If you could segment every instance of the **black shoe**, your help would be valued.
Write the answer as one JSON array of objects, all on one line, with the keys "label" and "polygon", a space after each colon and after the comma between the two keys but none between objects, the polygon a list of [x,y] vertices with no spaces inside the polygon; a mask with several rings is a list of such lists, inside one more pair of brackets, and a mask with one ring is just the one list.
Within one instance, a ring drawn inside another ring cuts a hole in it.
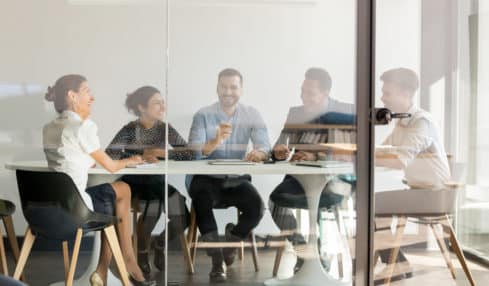
[{"label": "black shoe", "polygon": [[151,267],[149,261],[149,255],[147,250],[142,250],[144,251],[138,251],[138,265],[146,278],[151,274]]},{"label": "black shoe", "polygon": [[157,285],[156,281],[152,280],[148,280],[140,281],[135,280],[131,275],[129,275],[129,279],[133,286],[155,286]]},{"label": "black shoe", "polygon": [[220,263],[214,263],[213,261],[213,265],[210,273],[209,274],[209,278],[211,283],[222,283],[226,281],[227,279],[226,271],[225,267],[222,262]]},{"label": "black shoe", "polygon": [[297,257],[297,259],[296,263],[294,267],[294,274],[295,274],[300,270],[304,263],[304,259],[299,257]]},{"label": "black shoe", "polygon": [[[234,262],[237,251],[237,248],[232,247],[230,248],[225,248],[222,250],[225,264],[228,266],[232,265]],[[225,236],[226,242],[238,242],[242,239],[232,234],[231,231],[235,226],[233,223],[228,223],[225,228]]]},{"label": "black shoe", "polygon": [[155,241],[154,246],[154,261],[153,261],[155,266],[159,271],[163,271],[165,267],[165,259],[164,254],[165,256],[165,250],[164,245],[162,246],[157,242],[159,241]]}]

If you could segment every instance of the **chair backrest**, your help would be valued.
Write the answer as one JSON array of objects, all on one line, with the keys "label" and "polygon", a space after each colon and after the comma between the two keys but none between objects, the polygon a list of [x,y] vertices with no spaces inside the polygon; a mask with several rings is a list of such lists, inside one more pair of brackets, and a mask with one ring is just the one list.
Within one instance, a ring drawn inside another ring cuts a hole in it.
[{"label": "chair backrest", "polygon": [[67,174],[58,172],[43,172],[16,170],[17,182],[24,216],[34,234],[43,236],[52,239],[66,240],[74,238],[77,229],[84,225],[91,212],[83,201],[72,179]]}]

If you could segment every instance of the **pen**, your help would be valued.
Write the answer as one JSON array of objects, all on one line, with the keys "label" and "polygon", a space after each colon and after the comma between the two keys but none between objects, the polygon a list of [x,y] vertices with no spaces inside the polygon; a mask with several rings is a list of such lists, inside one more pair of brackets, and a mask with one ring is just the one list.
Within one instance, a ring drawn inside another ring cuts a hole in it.
[{"label": "pen", "polygon": [[286,141],[286,146],[288,150],[289,148],[289,136],[287,136]]}]

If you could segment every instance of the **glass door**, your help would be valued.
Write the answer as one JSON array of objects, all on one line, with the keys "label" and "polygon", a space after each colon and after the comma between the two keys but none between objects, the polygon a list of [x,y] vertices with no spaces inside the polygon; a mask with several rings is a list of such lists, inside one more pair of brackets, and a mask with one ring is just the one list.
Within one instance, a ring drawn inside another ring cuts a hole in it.
[{"label": "glass door", "polygon": [[[193,155],[190,161],[175,157],[168,159],[167,194],[185,198],[189,219],[179,222],[170,217],[168,222],[167,265],[167,282],[185,285],[205,285],[219,282],[232,285],[351,285],[365,276],[356,277],[355,265],[364,273],[366,264],[359,268],[355,258],[358,252],[364,252],[361,261],[367,264],[368,247],[355,248],[359,236],[357,228],[357,192],[355,160],[357,136],[357,8],[357,1],[253,0],[177,0],[168,2],[168,74],[167,81],[168,131],[172,128],[182,135]],[[166,206],[170,216],[175,206],[170,198]],[[369,229],[362,229],[362,241]],[[177,171],[185,165],[186,172]]]},{"label": "glass door", "polygon": [[487,56],[487,1],[400,1],[376,1],[375,42],[375,75],[374,79],[376,107],[388,107],[392,121],[388,120],[375,128],[374,216],[375,226],[372,270],[376,284],[411,285],[475,285],[487,280],[487,269],[473,262],[487,261],[486,231],[484,215],[487,202],[484,179],[485,133],[484,114],[484,92],[487,93],[486,70],[483,59]]}]

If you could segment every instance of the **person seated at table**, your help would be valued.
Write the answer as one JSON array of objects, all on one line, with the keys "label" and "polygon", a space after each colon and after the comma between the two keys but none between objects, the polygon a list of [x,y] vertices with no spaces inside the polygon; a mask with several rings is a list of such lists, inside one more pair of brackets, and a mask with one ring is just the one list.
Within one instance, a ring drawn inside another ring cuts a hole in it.
[{"label": "person seated at table", "polygon": [[[295,107],[291,107],[288,114],[285,122],[285,126],[273,148],[272,158],[278,161],[285,160],[291,152],[289,144],[296,146],[295,153],[291,156],[291,161],[316,161],[321,148],[316,148],[318,143],[325,143],[326,137],[308,136],[303,136],[308,132],[315,135],[321,132],[320,130],[293,130],[287,129],[287,124],[324,123],[325,120],[336,120],[341,121],[341,123],[353,121],[353,115],[355,106],[353,104],[341,102],[331,97],[330,92],[332,81],[328,72],[321,68],[309,68],[305,74],[305,78],[302,84],[300,96],[303,104]],[[269,199],[269,208],[273,219],[276,224],[292,244],[304,244],[305,240],[303,236],[297,232],[297,221],[291,209],[277,205],[277,201],[285,195],[304,197],[305,195],[304,190],[300,183],[292,175],[286,175],[281,183],[272,192]],[[341,201],[342,196],[331,194],[330,198],[332,203]],[[298,271],[303,262],[303,258],[298,258],[294,271]],[[308,141],[304,138],[311,138],[312,141]]]},{"label": "person seated at table", "polygon": [[[119,160],[139,154],[147,162],[156,162],[161,159],[188,160],[192,159],[192,152],[186,148],[187,143],[172,125],[168,124],[168,143],[174,149],[166,150],[166,131],[164,119],[166,108],[165,101],[159,90],[151,86],[144,86],[127,95],[125,104],[128,110],[139,118],[126,124],[116,135],[105,151],[111,158]],[[124,175],[120,180],[127,183],[131,188],[133,196],[137,197],[142,200],[143,215],[139,217],[137,230],[138,234],[138,263],[147,277],[151,271],[149,260],[149,253],[151,233],[160,217],[164,203],[165,175]],[[189,223],[189,216],[184,197],[174,186],[168,184],[168,194],[170,203],[168,205],[168,239],[171,240],[183,232]],[[165,230],[159,235],[154,244],[155,251],[153,263],[161,272],[164,268]]]},{"label": "person seated at table", "polygon": [[[255,108],[239,103],[243,93],[243,79],[241,73],[234,69],[228,68],[221,71],[218,76],[217,88],[218,102],[200,109],[193,117],[189,138],[189,144],[194,150],[198,159],[244,159],[248,161],[258,162],[266,160],[270,151],[270,146],[267,129],[261,115]],[[225,207],[236,206],[240,212],[237,224],[227,223],[225,234],[226,240],[235,242],[245,239],[258,224],[263,215],[264,205],[258,192],[251,182],[251,175],[232,175],[221,174],[217,175],[196,175],[187,177],[188,189],[196,213],[197,223],[203,241],[211,242],[218,241],[218,229],[212,209],[216,207]],[[208,248],[207,253],[212,259],[212,268],[209,274],[211,282],[222,282],[226,280],[226,272],[223,262],[228,266],[233,263],[237,248]],[[248,154],[247,147],[251,140],[253,148]]]},{"label": "person seated at table", "polygon": [[[65,75],[58,79],[53,87],[49,87],[45,96],[46,100],[54,102],[54,107],[59,114],[57,118],[45,125],[43,129],[43,146],[48,165],[50,169],[68,174],[73,180],[83,200],[90,209],[104,214],[117,216],[121,221],[115,225],[124,259],[133,285],[156,285],[156,281],[149,281],[145,280],[143,273],[137,264],[131,242],[130,208],[131,202],[131,189],[125,182],[117,182],[110,184],[103,184],[87,188],[88,170],[97,163],[110,172],[115,172],[130,165],[135,165],[143,162],[141,156],[134,156],[120,160],[112,160],[100,147],[99,138],[97,134],[97,125],[89,118],[94,98],[85,77],[78,75]],[[107,238],[103,234],[100,258],[96,270],[90,277],[90,285],[95,286],[101,286],[106,285],[108,269],[112,254],[109,247]]]},{"label": "person seated at table", "polygon": [[[388,151],[388,156],[381,150],[376,152],[376,165],[403,170],[407,185],[412,188],[431,190],[439,190],[445,188],[444,183],[450,179],[450,172],[447,158],[439,128],[430,114],[426,111],[416,106],[414,98],[419,86],[419,79],[415,72],[406,68],[396,68],[384,72],[380,78],[383,82],[381,99],[385,107],[394,113],[409,113],[412,117],[400,119],[395,119],[395,125],[391,132],[381,145],[391,145],[393,150]],[[396,263],[396,268],[403,268],[395,273],[404,273],[408,277],[412,275],[412,270],[404,254],[400,251]],[[382,263],[388,263],[391,249],[379,251]]]}]

